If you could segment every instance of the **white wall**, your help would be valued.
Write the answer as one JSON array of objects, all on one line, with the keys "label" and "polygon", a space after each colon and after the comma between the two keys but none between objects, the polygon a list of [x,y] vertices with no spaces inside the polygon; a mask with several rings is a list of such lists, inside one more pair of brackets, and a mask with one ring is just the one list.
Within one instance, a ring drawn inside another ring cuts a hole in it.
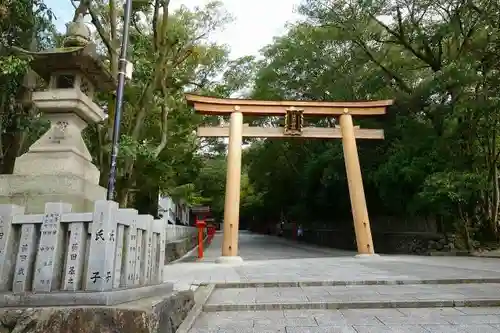
[{"label": "white wall", "polygon": [[176,208],[177,216],[180,221],[181,224],[185,225],[189,225],[189,221],[190,221],[189,217],[190,213],[190,208],[188,204],[183,200],[180,200],[178,204],[177,202]]},{"label": "white wall", "polygon": [[159,202],[158,207],[159,211],[159,215],[163,216],[167,221],[168,224],[176,224],[176,205],[174,201],[169,196],[159,197]]},{"label": "white wall", "polygon": [[176,220],[180,221],[179,223],[183,225],[189,225],[190,219],[190,207],[182,198],[178,203],[174,202],[172,198],[168,196],[160,196],[158,205],[159,213],[163,218],[167,218],[168,224],[176,224]]}]

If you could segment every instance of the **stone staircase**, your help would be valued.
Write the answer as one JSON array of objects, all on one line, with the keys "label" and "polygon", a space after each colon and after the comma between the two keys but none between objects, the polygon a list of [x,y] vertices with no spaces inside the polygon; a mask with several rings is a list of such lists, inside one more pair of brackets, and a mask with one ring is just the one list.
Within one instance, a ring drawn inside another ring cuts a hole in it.
[{"label": "stone staircase", "polygon": [[[221,283],[205,285],[198,289],[195,308],[177,332],[211,332],[210,327],[218,328],[214,332],[233,332],[236,326],[238,332],[374,332],[482,332],[500,332],[500,278],[486,278],[484,279],[410,280],[322,281],[243,283]],[[356,320],[350,323],[346,318],[357,312]],[[338,326],[338,330],[326,330],[322,325]],[[326,317],[339,319],[335,322],[322,323]],[[259,328],[258,324],[268,320],[268,326]],[[431,317],[428,327],[421,326]],[[400,319],[392,322],[388,319],[395,316]],[[465,321],[473,319],[477,321],[471,324]],[[475,311],[471,317],[468,309]],[[445,311],[450,317],[442,317]]]}]

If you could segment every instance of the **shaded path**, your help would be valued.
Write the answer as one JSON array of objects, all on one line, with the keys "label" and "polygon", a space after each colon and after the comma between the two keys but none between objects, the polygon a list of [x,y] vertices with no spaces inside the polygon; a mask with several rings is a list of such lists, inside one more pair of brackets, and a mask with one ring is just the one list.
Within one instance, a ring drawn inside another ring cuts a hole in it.
[{"label": "shaded path", "polygon": [[210,247],[205,252],[205,257],[202,261],[188,262],[182,262],[165,266],[164,271],[164,281],[170,281],[175,283],[177,289],[186,289],[201,283],[253,282],[276,281],[282,282],[297,281],[331,281],[376,280],[389,280],[495,278],[500,278],[500,259],[469,257],[443,257],[396,255],[384,255],[377,258],[366,259],[354,258],[354,253],[297,243],[276,237],[259,235],[243,232],[240,235],[240,254],[244,259],[243,263],[236,265],[224,265],[213,263],[221,254],[222,233],[218,233]]},{"label": "shaded path", "polygon": [[[291,259],[336,257],[355,256],[355,252],[327,248],[291,241],[280,237],[274,236],[256,234],[244,231],[241,231],[239,235],[239,254],[245,261],[266,260]],[[204,262],[213,262],[221,255],[222,237],[222,233],[218,232],[211,245],[205,250],[205,255]]]}]

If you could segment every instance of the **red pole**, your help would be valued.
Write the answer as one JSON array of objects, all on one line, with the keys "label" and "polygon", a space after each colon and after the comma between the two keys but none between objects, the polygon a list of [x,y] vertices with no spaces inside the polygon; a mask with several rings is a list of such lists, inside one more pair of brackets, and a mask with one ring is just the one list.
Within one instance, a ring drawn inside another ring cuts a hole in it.
[{"label": "red pole", "polygon": [[205,223],[203,220],[199,220],[201,221],[197,221],[196,223],[198,230],[198,258],[201,259],[203,258],[203,230],[206,224]]},{"label": "red pole", "polygon": [[200,259],[203,258],[203,230],[204,229],[200,228],[198,230],[198,256]]}]

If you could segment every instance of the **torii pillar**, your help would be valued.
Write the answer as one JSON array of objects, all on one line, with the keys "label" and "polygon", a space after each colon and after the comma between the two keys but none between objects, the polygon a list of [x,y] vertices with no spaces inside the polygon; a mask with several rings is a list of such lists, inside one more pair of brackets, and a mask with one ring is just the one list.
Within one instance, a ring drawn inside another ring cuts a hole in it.
[{"label": "torii pillar", "polygon": [[240,262],[243,260],[238,255],[238,242],[240,201],[242,152],[243,124],[243,114],[239,111],[240,107],[236,106],[231,114],[230,118],[228,150],[227,157],[226,189],[225,196],[224,213],[223,234],[222,255],[217,262]]},{"label": "torii pillar", "polygon": [[357,245],[358,253],[359,256],[374,255],[374,249],[369,219],[363,184],[361,171],[354,129],[352,117],[349,113],[349,110],[346,108],[340,118],[340,125],[342,136],[342,141],[350,199]]}]

